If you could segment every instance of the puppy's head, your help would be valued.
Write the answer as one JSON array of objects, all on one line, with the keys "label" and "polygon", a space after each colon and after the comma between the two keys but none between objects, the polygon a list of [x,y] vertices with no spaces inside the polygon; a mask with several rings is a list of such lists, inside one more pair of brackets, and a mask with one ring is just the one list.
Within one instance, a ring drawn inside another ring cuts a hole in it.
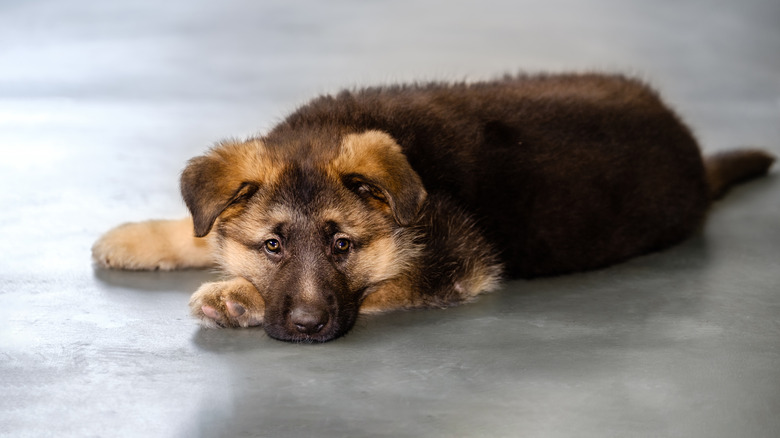
[{"label": "puppy's head", "polygon": [[312,139],[297,137],[292,144],[269,140],[221,144],[206,155],[192,159],[182,175],[181,184],[183,197],[193,217],[196,236],[203,236],[216,229],[221,266],[231,274],[245,278],[255,285],[265,303],[264,327],[267,333],[277,339],[302,342],[324,342],[345,334],[354,324],[362,299],[381,283],[401,274],[419,251],[412,225],[427,195],[419,177],[412,169],[397,143],[387,134],[377,131]]}]

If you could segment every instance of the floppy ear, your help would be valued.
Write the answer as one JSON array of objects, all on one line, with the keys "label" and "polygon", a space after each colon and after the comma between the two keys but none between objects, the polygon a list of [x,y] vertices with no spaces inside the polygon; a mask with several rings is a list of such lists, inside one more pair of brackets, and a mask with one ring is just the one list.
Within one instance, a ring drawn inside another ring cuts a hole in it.
[{"label": "floppy ear", "polygon": [[343,139],[339,154],[331,163],[330,168],[346,186],[360,195],[380,201],[389,207],[398,225],[407,226],[414,222],[427,195],[419,175],[413,170],[401,148],[389,134],[381,131],[372,130],[357,134],[349,134]]},{"label": "floppy ear", "polygon": [[244,143],[222,143],[205,155],[191,159],[181,175],[180,186],[183,198],[192,216],[195,236],[202,237],[208,234],[216,220],[226,208],[244,201],[251,197],[263,183],[267,183],[277,172],[266,157],[262,143],[254,140]]}]

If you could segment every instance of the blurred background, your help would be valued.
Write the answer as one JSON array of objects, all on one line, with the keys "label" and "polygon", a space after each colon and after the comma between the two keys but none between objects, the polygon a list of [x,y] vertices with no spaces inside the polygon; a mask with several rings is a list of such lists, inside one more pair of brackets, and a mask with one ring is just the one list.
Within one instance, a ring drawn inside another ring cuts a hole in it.
[{"label": "blurred background", "polygon": [[760,145],[780,154],[780,3],[776,0],[409,0],[261,1],[239,0],[0,0],[0,283],[0,436],[681,436],[777,436],[780,432],[780,339],[777,262],[780,258],[778,182],[773,176],[718,208],[705,234],[668,254],[593,274],[525,283],[516,282],[471,306],[429,314],[415,312],[365,319],[353,335],[329,345],[302,347],[273,342],[257,331],[201,331],[187,315],[186,298],[201,282],[215,278],[213,273],[135,273],[95,271],[90,261],[90,244],[104,231],[120,222],[187,214],[178,194],[178,175],[187,160],[221,139],[262,133],[310,97],[347,87],[422,80],[480,80],[520,71],[602,71],[632,74],[652,83],[692,127],[707,152],[740,145]]}]

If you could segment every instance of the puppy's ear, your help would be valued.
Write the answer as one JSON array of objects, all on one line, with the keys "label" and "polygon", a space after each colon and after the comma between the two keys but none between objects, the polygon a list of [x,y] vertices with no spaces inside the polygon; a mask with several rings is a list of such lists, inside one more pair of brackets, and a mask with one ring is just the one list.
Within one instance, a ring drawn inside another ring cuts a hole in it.
[{"label": "puppy's ear", "polygon": [[230,206],[246,201],[265,183],[269,182],[277,173],[266,156],[262,143],[253,140],[245,143],[222,143],[205,155],[191,159],[181,175],[180,185],[182,196],[192,216],[195,236],[202,237],[208,234],[217,218]]},{"label": "puppy's ear", "polygon": [[406,226],[414,222],[427,195],[419,175],[413,170],[401,148],[390,135],[381,131],[372,130],[357,134],[349,134],[343,139],[339,154],[330,164],[330,171],[335,173],[347,187],[364,197],[369,197],[389,207],[395,220],[399,225]]}]

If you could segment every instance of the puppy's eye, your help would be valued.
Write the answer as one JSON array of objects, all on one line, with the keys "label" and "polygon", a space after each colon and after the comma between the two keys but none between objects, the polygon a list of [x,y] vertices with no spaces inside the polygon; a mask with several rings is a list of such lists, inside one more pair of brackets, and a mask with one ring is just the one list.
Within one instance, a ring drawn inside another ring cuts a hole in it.
[{"label": "puppy's eye", "polygon": [[349,251],[351,246],[351,242],[347,239],[343,238],[340,238],[334,241],[333,249],[335,254],[343,254]]},{"label": "puppy's eye", "polygon": [[276,239],[270,239],[266,241],[265,240],[264,246],[266,250],[270,253],[274,254],[278,254],[280,252],[281,246],[280,242]]}]

